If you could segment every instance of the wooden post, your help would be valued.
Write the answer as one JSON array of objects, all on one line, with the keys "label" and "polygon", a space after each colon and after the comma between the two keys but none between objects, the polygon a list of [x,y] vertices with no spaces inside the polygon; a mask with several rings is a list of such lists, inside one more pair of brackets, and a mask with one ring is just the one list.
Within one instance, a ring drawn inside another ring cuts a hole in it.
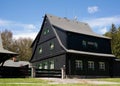
[{"label": "wooden post", "polygon": [[31,65],[31,76],[33,79],[36,75],[36,73],[35,66]]},{"label": "wooden post", "polygon": [[62,69],[61,67],[61,71],[62,77],[60,78],[64,79],[66,75],[65,74],[65,67],[64,65]]}]

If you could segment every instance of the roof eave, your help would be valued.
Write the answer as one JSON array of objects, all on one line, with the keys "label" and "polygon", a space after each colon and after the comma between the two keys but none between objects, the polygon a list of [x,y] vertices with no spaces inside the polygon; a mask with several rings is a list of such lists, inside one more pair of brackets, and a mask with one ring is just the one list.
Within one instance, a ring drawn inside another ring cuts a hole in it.
[{"label": "roof eave", "polygon": [[115,57],[115,55],[109,54],[98,53],[90,52],[81,51],[73,50],[67,50],[68,53],[74,53],[78,54],[91,55],[95,56],[108,57]]}]

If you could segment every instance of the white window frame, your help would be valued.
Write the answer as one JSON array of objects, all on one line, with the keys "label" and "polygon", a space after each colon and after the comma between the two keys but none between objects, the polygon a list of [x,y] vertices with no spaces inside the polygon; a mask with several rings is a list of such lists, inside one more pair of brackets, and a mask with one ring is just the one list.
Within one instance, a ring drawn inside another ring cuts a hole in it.
[{"label": "white window frame", "polygon": [[83,61],[81,60],[75,60],[75,63],[76,69],[81,69],[82,71],[83,67]]},{"label": "white window frame", "polygon": [[88,68],[94,70],[95,69],[94,65],[94,61],[88,61]]},{"label": "white window frame", "polygon": [[99,69],[104,70],[105,70],[105,62],[99,62]]}]

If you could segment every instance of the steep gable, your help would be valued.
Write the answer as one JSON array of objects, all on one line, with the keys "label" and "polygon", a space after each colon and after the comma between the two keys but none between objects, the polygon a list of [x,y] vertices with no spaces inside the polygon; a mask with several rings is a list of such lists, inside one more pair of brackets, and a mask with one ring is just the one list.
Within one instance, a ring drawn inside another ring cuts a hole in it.
[{"label": "steep gable", "polygon": [[[34,62],[40,60],[45,59],[60,53],[64,51],[62,47],[61,48],[60,44],[59,40],[60,41],[58,38],[56,33],[54,29],[49,21],[48,17],[46,16],[45,15],[44,19],[41,29],[34,41],[32,45],[33,50],[33,54],[31,60],[29,61]],[[54,47],[55,47],[52,51],[50,48]]]}]

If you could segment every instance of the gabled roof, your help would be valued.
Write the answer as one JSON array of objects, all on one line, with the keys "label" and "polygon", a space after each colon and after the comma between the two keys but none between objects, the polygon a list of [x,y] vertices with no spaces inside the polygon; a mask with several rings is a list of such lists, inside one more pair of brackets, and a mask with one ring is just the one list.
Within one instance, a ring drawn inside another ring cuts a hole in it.
[{"label": "gabled roof", "polygon": [[[47,16],[49,20],[52,25],[57,27],[63,30],[77,33],[88,35],[97,37],[110,39],[110,38],[100,35],[97,34],[93,32],[87,23],[78,22],[73,20],[69,20],[65,18],[62,18],[54,16],[48,14],[45,16]],[[107,57],[115,57],[115,56],[111,54],[97,53],[92,52],[80,51],[76,50],[68,49],[63,45],[58,35],[54,29],[54,33],[55,33],[60,44],[66,52],[70,53],[74,53],[88,55],[98,56]]]},{"label": "gabled roof", "polygon": [[88,35],[102,38],[109,38],[95,33],[94,33],[90,27],[87,23],[79,22],[75,20],[70,20],[66,18],[62,18],[48,14],[45,15],[47,16],[49,20],[52,25],[57,27],[63,30],[77,33]]}]

